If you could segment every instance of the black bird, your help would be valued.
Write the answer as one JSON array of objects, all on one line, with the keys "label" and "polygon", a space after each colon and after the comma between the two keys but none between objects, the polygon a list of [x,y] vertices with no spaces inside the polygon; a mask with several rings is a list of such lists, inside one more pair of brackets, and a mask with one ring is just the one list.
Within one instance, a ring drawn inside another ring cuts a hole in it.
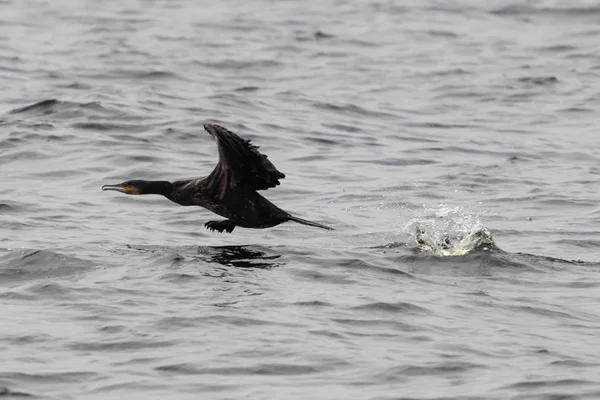
[{"label": "black bird", "polygon": [[200,206],[228,219],[217,221],[209,221],[205,225],[209,230],[230,233],[237,226],[248,228],[268,228],[289,221],[329,230],[334,230],[324,225],[298,218],[279,208],[262,196],[257,191],[272,188],[280,184],[279,180],[286,176],[277,170],[267,157],[258,151],[258,147],[221,126],[212,124],[205,124],[204,128],[217,142],[219,153],[219,161],[210,175],[205,178],[173,182],[160,181],[131,180],[115,185],[104,185],[101,190],[113,190],[132,195],[159,194],[174,202],[184,206]]}]

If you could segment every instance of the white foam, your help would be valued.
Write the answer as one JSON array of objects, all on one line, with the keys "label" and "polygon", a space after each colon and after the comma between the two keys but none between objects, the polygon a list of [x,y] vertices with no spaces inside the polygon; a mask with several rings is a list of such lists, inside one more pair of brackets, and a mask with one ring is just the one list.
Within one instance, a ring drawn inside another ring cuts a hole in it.
[{"label": "white foam", "polygon": [[477,214],[466,210],[461,206],[450,206],[442,204],[432,207],[424,207],[424,215],[413,218],[404,229],[411,235],[416,244],[419,251],[432,253],[441,256],[458,256],[467,254],[475,249],[487,250],[494,245],[491,234],[480,220]]}]

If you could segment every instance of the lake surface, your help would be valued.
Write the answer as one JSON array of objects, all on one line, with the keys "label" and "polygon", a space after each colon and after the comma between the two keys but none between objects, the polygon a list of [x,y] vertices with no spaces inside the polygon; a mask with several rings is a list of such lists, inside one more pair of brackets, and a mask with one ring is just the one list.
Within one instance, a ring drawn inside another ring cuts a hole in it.
[{"label": "lake surface", "polygon": [[[595,399],[600,398],[600,47],[600,7],[593,1],[294,1],[3,1],[0,11],[0,398],[13,399]],[[253,141],[286,176],[279,187],[262,192],[269,200],[298,216],[335,227],[332,232],[291,223],[263,230],[237,228],[232,234],[211,233],[202,225],[216,216],[198,207],[180,207],[159,196],[127,196],[99,188],[133,178],[175,180],[209,175],[219,156],[214,142],[201,126],[216,122]]]}]

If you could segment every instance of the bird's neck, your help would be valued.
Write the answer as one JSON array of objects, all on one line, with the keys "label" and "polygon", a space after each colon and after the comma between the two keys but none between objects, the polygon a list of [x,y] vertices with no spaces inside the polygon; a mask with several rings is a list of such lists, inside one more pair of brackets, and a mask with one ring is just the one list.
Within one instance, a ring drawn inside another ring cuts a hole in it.
[{"label": "bird's neck", "polygon": [[155,194],[162,195],[168,198],[170,198],[172,194],[174,189],[174,184],[168,181],[146,181],[144,185],[142,193],[145,194]]}]

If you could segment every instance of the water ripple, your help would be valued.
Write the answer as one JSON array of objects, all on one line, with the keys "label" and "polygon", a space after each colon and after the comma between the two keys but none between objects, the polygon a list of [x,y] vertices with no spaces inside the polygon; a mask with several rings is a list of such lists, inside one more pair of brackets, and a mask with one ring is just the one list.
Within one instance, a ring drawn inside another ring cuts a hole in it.
[{"label": "water ripple", "polygon": [[[304,7],[294,2],[214,2],[206,8],[190,0],[110,3],[0,2],[0,103],[0,296],[2,300],[0,398],[143,398],[412,399],[599,398],[600,364],[596,359],[600,273],[598,168],[598,6],[587,1],[486,2],[358,2],[324,0]],[[214,167],[219,153],[202,124],[220,123],[257,144],[287,176],[280,187],[260,193],[290,213],[330,222],[337,228],[331,233],[289,223],[263,230],[238,228],[230,235],[214,235],[202,226],[215,215],[199,207],[180,207],[159,196],[128,196],[100,191],[101,185],[132,179],[177,179],[207,176]]]}]

